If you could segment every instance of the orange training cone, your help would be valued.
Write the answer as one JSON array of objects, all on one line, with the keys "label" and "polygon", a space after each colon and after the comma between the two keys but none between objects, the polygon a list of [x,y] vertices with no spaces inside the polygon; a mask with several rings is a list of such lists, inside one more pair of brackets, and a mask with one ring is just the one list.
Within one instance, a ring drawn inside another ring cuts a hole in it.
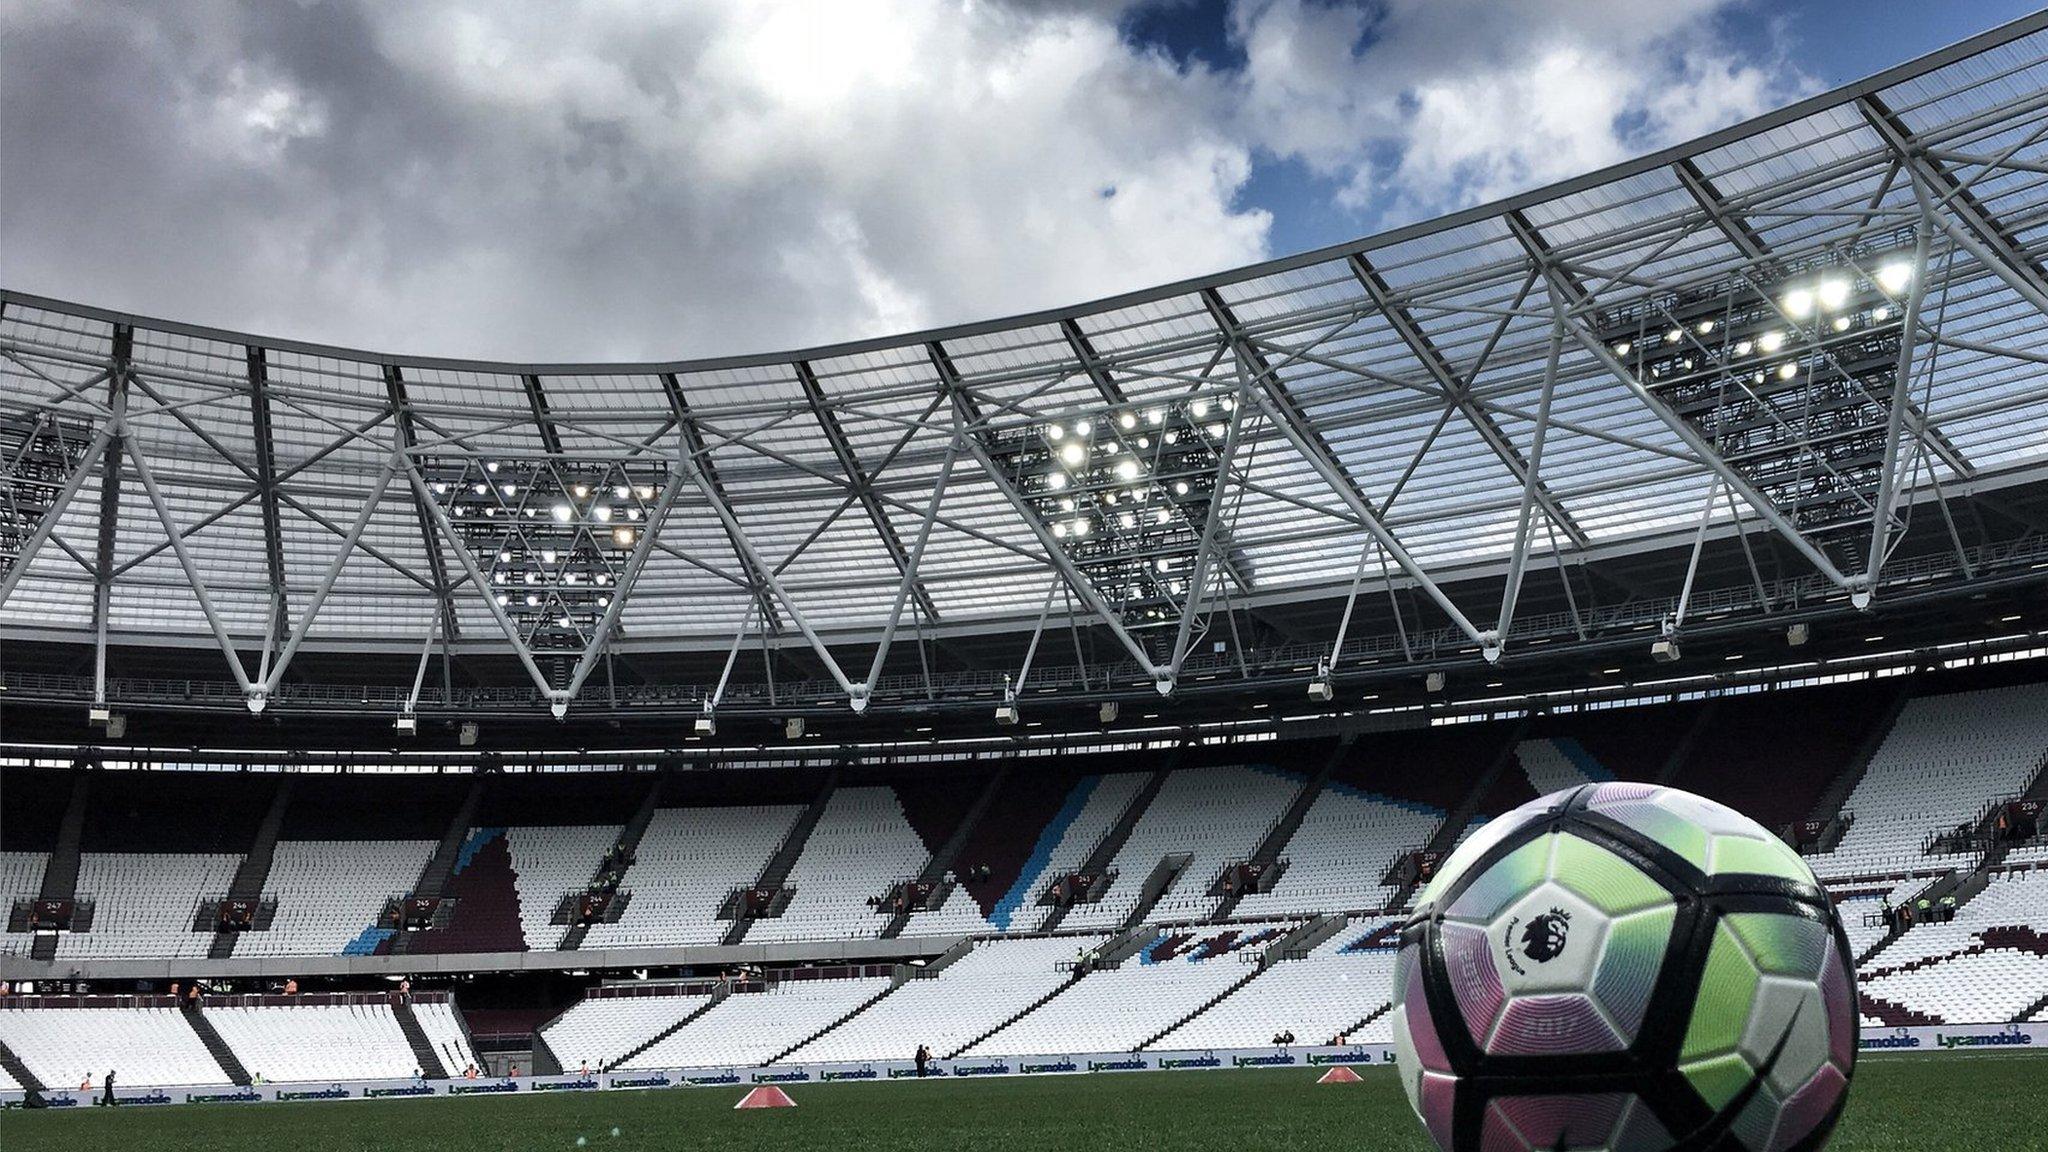
[{"label": "orange training cone", "polygon": [[735,1105],[735,1109],[786,1108],[796,1106],[795,1102],[779,1087],[771,1086],[761,1086],[753,1089]]},{"label": "orange training cone", "polygon": [[1361,1077],[1349,1067],[1340,1065],[1330,1069],[1316,1082],[1320,1084],[1349,1083],[1360,1082]]}]

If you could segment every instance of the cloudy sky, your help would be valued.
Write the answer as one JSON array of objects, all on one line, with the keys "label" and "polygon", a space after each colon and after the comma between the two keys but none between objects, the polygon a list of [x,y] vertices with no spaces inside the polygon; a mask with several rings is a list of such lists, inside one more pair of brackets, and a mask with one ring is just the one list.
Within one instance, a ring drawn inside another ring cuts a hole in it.
[{"label": "cloudy sky", "polygon": [[674,358],[800,346],[1061,304],[1327,244],[1554,180],[1689,137],[1880,69],[2025,13],[2023,0],[1384,0],[1366,5],[1313,0],[277,0],[0,0],[0,285],[222,327],[410,353],[548,360]]}]

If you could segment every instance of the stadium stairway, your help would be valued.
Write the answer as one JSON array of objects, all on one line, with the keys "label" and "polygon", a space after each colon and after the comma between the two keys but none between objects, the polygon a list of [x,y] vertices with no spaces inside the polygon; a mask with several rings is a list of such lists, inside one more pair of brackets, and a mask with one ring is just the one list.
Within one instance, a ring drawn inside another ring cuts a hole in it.
[{"label": "stadium stairway", "polygon": [[180,1007],[181,1014],[231,1083],[240,1086],[249,1086],[253,1079],[232,1049],[200,1008],[188,1003]]},{"label": "stadium stairway", "polygon": [[[260,900],[268,878],[278,837],[296,777],[285,773],[280,778],[251,847],[239,865],[226,894],[229,899]],[[223,959],[231,957],[241,933],[230,931],[216,931],[208,951],[209,959]]]},{"label": "stadium stairway", "polygon": [[[1076,872],[1098,876],[1105,875],[1142,815],[1156,797],[1170,774],[1181,758],[1181,750],[1177,747],[1152,775],[1128,803],[1116,822],[1108,829],[1090,852]],[[1069,911],[1068,905],[1055,905],[1039,926],[1040,931],[1049,932],[1056,929]]]},{"label": "stadium stairway", "polygon": [[[1456,844],[1484,800],[1493,790],[1503,773],[1516,762],[1516,750],[1529,731],[1530,721],[1525,717],[1508,732],[1502,745],[1456,807],[1451,810],[1421,850],[1448,854]],[[1388,900],[1387,909],[1391,911],[1406,907],[1418,886],[1416,880],[1402,882]]]},{"label": "stadium stairway", "polygon": [[1877,1019],[1889,1027],[1937,1025],[1944,1022],[1938,1017],[1921,1012],[1859,990],[1858,997],[1860,1010],[1863,1014]]},{"label": "stadium stairway", "polygon": [[[1985,809],[1976,822],[1974,830],[1987,846],[1975,867],[1967,872],[1953,872],[1942,880],[1953,882],[1944,888],[1941,881],[1915,897],[1916,901],[1922,896],[1938,903],[1944,896],[1953,896],[1956,908],[1963,907],[1988,887],[1997,872],[2002,869],[2014,846],[2012,842],[1994,836],[1996,816],[2004,800],[1994,799],[1986,804]],[[2044,756],[2028,785],[2020,794],[2021,798],[2042,798],[2048,795],[2048,756]]]},{"label": "stadium stairway", "polygon": [[1291,957],[1304,956],[1344,929],[1350,918],[1341,914],[1321,914],[1288,932],[1261,951],[1252,971],[1171,1024],[1137,1045],[1134,1051],[1144,1051],[1166,1039],[1186,1024],[1246,986],[1274,965]]},{"label": "stadium stairway", "polygon": [[2045,994],[2011,1018],[2009,1022],[2014,1023],[2026,1022],[2034,1018],[2036,1014],[2048,1008],[2048,994]]},{"label": "stadium stairway", "polygon": [[603,1066],[604,1071],[612,1071],[659,1043],[705,1014],[733,993],[730,983],[720,983],[704,1004]]},{"label": "stadium stairway", "polygon": [[1132,1051],[1145,1051],[1215,1005],[1243,988],[1266,971],[1268,965],[1262,961],[1257,965],[1246,965],[1250,970],[1242,977],[1234,981],[1225,988],[1167,1026],[1136,1045]]},{"label": "stadium stairway", "polygon": [[1384,1003],[1353,1024],[1341,1030],[1338,1035],[1349,1036],[1360,1032],[1392,1010],[1393,1005],[1391,1000]]},{"label": "stadium stairway", "polygon": [[1821,795],[1808,815],[1808,820],[1831,823],[1841,812],[1844,804],[1860,782],[1901,714],[1919,687],[1920,676],[1908,675],[1897,678],[1901,683],[1875,719],[1848,765]]},{"label": "stadium stairway", "polygon": [[[819,822],[838,784],[841,772],[835,767],[814,799],[792,827],[775,854],[764,868],[753,887],[764,889],[779,889],[785,884],[812,832]],[[743,941],[753,922],[751,917],[735,914],[722,943],[727,946],[737,945]]]},{"label": "stadium stairway", "polygon": [[786,1047],[762,1062],[763,1066],[775,1064],[803,1047],[828,1034],[860,1014],[895,991],[908,977],[900,971],[888,987],[858,1004],[854,1008],[793,1044]]},{"label": "stadium stairway", "polygon": [[48,1086],[37,1079],[12,1051],[4,1043],[0,1043],[0,1069],[4,1069],[16,1083],[27,1089],[38,1092],[47,1090]]},{"label": "stadium stairway", "polygon": [[[79,768],[74,772],[71,792],[60,828],[56,845],[46,865],[38,897],[44,900],[75,900],[81,863],[81,843],[91,775]],[[31,946],[31,959],[54,962],[59,936],[54,933],[37,934]]]},{"label": "stadium stairway", "polygon": [[[917,877],[917,883],[937,885],[953,867],[962,848],[986,814],[1010,774],[1011,766],[1005,763],[988,781],[947,841],[931,857]],[[909,925],[912,913],[906,910],[893,915],[880,934],[883,939],[897,938]]]},{"label": "stadium stairway", "polygon": [[1682,772],[1705,733],[1717,717],[1721,701],[1720,697],[1710,697],[1700,709],[1686,729],[1684,734],[1674,746],[1658,772],[1654,782],[1668,787]]},{"label": "stadium stairway", "polygon": [[991,1028],[976,1036],[952,1051],[945,1054],[945,1059],[955,1059],[970,1051],[977,1045],[989,1039],[1032,1012],[1043,1006],[1078,983],[1087,973],[1076,967],[1070,978],[1017,1012],[1007,1017]]},{"label": "stadium stairway", "polygon": [[[1268,831],[1246,862],[1255,866],[1268,866],[1276,864],[1339,762],[1350,753],[1356,733],[1345,733],[1316,773],[1305,782],[1287,808]],[[1242,893],[1225,893],[1220,891],[1223,878],[1220,874],[1212,885],[1211,894],[1221,897],[1209,920],[1218,923],[1226,921],[1242,899]]]},{"label": "stadium stairway", "polygon": [[443,1064],[431,1041],[427,1037],[409,1002],[402,998],[392,1004],[392,1012],[418,1062],[418,1066],[425,1078],[439,1080],[450,1079],[450,1071]]},{"label": "stadium stairway", "polygon": [[[1914,906],[1922,899],[1936,905],[1945,895],[1958,894],[1958,903],[1964,902],[1958,891],[1968,876],[1980,875],[1984,871],[1980,868],[1968,874],[1956,869],[1950,869],[1902,902],[1902,907]],[[1869,946],[1855,959],[1855,969],[1860,972],[1870,961],[1911,930],[1912,925],[1895,920],[1883,936]]]},{"label": "stadium stairway", "polygon": [[[634,813],[622,830],[619,842],[625,847],[627,859],[631,859],[637,850],[653,817],[668,774],[665,770],[657,775]],[[578,950],[589,931],[589,925],[571,924],[558,944],[558,949],[564,951]],[[629,899],[624,890],[624,883],[631,873],[630,863],[622,874],[620,900]],[[593,883],[597,880],[595,867],[591,878]]]},{"label": "stadium stairway", "polygon": [[1349,917],[1340,913],[1325,913],[1315,917],[1275,941],[1261,953],[1260,967],[1265,968],[1280,960],[1302,957],[1345,929],[1350,922]]},{"label": "stadium stairway", "polygon": [[1121,929],[1127,931],[1142,925],[1160,900],[1178,881],[1192,861],[1192,852],[1166,853],[1147,876],[1136,904],[1120,925]]},{"label": "stadium stairway", "polygon": [[[434,898],[442,896],[453,874],[462,849],[469,835],[471,824],[483,798],[485,779],[479,776],[474,779],[444,832],[435,852],[424,867],[412,891],[413,895]],[[392,954],[405,954],[413,951],[419,933],[401,932],[390,941]]]}]

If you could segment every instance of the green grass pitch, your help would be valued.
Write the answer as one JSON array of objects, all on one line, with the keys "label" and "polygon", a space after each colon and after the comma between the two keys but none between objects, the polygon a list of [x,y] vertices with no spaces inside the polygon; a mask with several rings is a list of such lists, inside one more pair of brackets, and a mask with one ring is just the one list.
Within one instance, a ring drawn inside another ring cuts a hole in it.
[{"label": "green grass pitch", "polygon": [[[537,1150],[598,1152],[674,1149],[860,1152],[864,1150],[1125,1150],[1262,1152],[1272,1148],[1428,1152],[1429,1144],[1409,1112],[1390,1069],[1373,1068],[1358,1085],[1317,1086],[1318,1069],[1114,1074],[945,1082],[936,1081],[792,1086],[795,1110],[734,1112],[743,1088],[701,1088],[497,1098],[159,1107],[0,1114],[0,1145],[8,1152],[135,1152],[429,1149],[439,1152]],[[1830,1148],[1836,1152],[1982,1152],[2042,1147],[2039,1108],[2048,1095],[2048,1058],[2003,1054],[1865,1059],[1858,1070],[1847,1114]]]}]

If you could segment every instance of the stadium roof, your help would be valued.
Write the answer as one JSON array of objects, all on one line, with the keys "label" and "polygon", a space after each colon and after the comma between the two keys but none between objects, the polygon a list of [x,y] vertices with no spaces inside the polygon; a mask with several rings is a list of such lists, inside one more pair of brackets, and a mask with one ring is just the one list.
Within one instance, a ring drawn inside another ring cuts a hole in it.
[{"label": "stadium roof", "polygon": [[[1236,612],[1397,590],[1419,607],[1411,620],[1488,660],[1558,630],[1586,638],[1600,621],[1517,615],[1524,575],[1697,540],[1772,540],[1805,597],[1880,604],[1897,587],[1972,581],[2040,557],[1955,546],[1947,559],[1892,565],[1914,510],[2041,479],[2048,441],[2048,12],[1695,142],[1508,200],[1352,243],[1067,309],[800,352],[654,364],[506,364],[348,350],[154,320],[6,291],[0,308],[0,627],[25,640],[219,644],[242,694],[261,703],[300,650],[418,652],[431,645],[519,655],[541,698],[567,703],[606,651],[734,651],[760,641],[808,650],[846,700],[882,695],[875,649],[893,636],[1019,635],[1074,622],[1103,635],[1163,691],[1237,624]],[[1682,627],[1697,570],[1680,563],[1654,598],[1666,628]],[[1404,633],[1316,639],[1336,656],[1412,648]]]}]

